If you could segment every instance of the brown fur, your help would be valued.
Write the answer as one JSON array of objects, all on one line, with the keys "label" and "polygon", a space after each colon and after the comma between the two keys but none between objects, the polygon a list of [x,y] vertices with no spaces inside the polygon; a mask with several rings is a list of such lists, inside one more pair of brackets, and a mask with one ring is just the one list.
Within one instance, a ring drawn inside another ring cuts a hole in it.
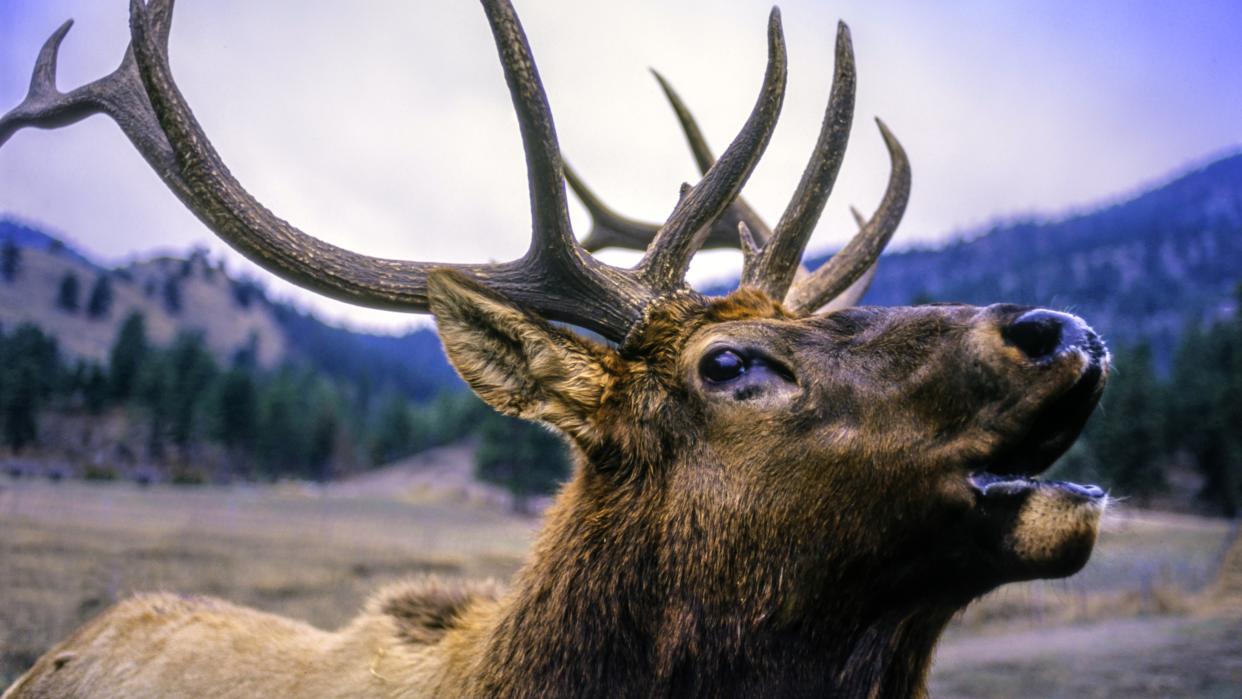
[{"label": "brown fur", "polygon": [[[1036,366],[1001,339],[999,328],[1024,310],[1009,306],[855,309],[801,319],[760,293],[746,290],[712,300],[688,292],[656,302],[621,348],[608,348],[550,324],[458,274],[443,271],[430,277],[431,303],[450,359],[473,389],[499,411],[552,424],[566,435],[578,458],[574,477],[559,494],[529,561],[506,594],[493,586],[457,587],[429,579],[380,594],[349,626],[332,634],[221,602],[150,595],[119,604],[47,654],[4,697],[455,697],[901,697],[922,696],[934,643],[951,616],[975,597],[1009,580],[1068,575],[1083,564],[1094,540],[1099,509],[1044,488],[1010,505],[981,505],[965,481],[969,469],[1014,450],[1041,412],[1075,383],[1087,360],[1073,355]],[[697,371],[701,356],[722,344],[760,353],[789,374],[734,390],[706,384]]]}]

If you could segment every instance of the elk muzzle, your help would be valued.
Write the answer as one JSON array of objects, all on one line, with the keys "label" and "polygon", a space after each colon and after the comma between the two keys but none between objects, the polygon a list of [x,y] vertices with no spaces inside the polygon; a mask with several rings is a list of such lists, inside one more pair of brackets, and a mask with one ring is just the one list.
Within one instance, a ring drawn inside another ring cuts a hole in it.
[{"label": "elk muzzle", "polygon": [[1068,576],[1082,568],[1090,555],[1108,496],[1097,486],[1038,478],[1067,450],[1080,433],[1099,400],[1109,370],[1110,356],[1103,342],[1086,323],[1074,315],[1042,309],[1027,310],[1004,307],[999,333],[1007,360],[1016,364],[1016,371],[1038,377],[1030,390],[1041,398],[1033,413],[1025,418],[1024,428],[1016,430],[984,461],[972,465],[967,477],[985,538],[996,557],[997,572],[1004,581]]}]

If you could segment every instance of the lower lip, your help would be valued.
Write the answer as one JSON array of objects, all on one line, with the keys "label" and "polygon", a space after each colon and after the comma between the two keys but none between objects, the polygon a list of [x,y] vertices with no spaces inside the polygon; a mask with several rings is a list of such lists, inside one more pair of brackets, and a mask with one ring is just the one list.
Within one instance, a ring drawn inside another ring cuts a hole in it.
[{"label": "lower lip", "polygon": [[1105,497],[1105,492],[1096,485],[1086,485],[1065,481],[1043,481],[1038,479],[1018,476],[1012,477],[1001,476],[991,473],[984,472],[972,474],[969,478],[972,487],[981,495],[1012,495],[1032,491],[1040,487],[1055,488],[1074,496],[1089,500],[1097,500]]},{"label": "lower lip", "polygon": [[1105,493],[1100,487],[1093,485],[1085,485],[1063,481],[1048,481],[1046,484],[1069,492],[1076,495],[1089,499],[1099,499],[1104,497]]}]

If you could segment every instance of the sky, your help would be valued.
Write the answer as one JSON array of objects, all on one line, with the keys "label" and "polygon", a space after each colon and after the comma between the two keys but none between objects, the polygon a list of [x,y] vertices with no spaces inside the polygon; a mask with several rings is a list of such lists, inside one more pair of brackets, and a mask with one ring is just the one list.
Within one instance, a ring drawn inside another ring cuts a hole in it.
[{"label": "sky", "polygon": [[[892,248],[934,243],[995,221],[1027,215],[1058,216],[1111,201],[1242,146],[1242,3],[1232,1],[1047,0],[1033,3],[792,0],[781,4],[789,55],[789,81],[781,122],[744,195],[772,223],[780,216],[817,137],[832,76],[832,46],[838,18],[850,24],[857,60],[858,90],[854,129],[838,183],[809,248],[822,251],[841,245],[852,232],[848,205],[871,211],[884,193],[889,161],[871,117],[881,116],[908,150],[914,175],[911,201]],[[458,0],[342,2],[306,1],[179,0],[172,29],[171,58],[179,86],[235,176],[270,209],[309,233],[341,246],[378,256],[451,262],[511,259],[524,252],[529,234],[529,209],[519,135],[485,18],[477,3]],[[767,3],[754,0],[515,0],[551,102],[563,152],[608,204],[629,215],[659,222],[672,210],[680,183],[698,178],[675,121],[647,68],[658,68],[683,95],[718,152],[732,139],[754,103],[764,68]],[[0,150],[0,213],[41,224],[96,258],[109,263],[203,245],[234,269],[268,279],[274,293],[351,327],[395,331],[412,326],[417,316],[359,309],[304,293],[248,265],[185,210],[106,117],[96,116],[63,130],[22,130]],[[39,45],[67,17],[77,20],[61,49],[58,83],[63,91],[113,70],[127,43],[127,4],[122,0],[0,0],[0,111],[22,100]],[[737,252],[707,252],[696,258],[691,280],[718,278],[741,266]],[[571,198],[574,228],[585,236],[590,218]],[[605,261],[629,266],[636,253],[605,253]]]}]

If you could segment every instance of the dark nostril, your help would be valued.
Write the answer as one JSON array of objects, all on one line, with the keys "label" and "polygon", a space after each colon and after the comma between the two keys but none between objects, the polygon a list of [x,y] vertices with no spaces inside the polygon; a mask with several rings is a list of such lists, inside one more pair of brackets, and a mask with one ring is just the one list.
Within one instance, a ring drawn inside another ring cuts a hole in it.
[{"label": "dark nostril", "polygon": [[1075,319],[1070,315],[1039,309],[1025,313],[1001,331],[1005,341],[1017,347],[1031,359],[1041,359],[1053,355],[1062,347],[1066,328],[1076,328]]}]

